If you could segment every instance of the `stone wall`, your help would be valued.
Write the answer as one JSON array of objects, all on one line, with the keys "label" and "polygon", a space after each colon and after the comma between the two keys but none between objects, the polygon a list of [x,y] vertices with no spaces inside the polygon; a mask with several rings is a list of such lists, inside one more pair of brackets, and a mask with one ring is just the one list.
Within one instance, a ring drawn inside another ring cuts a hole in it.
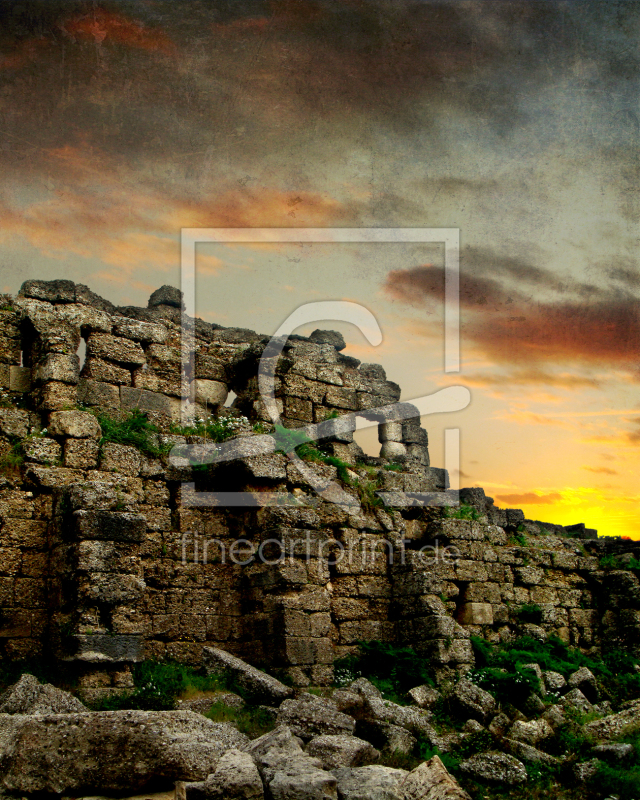
[{"label": "stone wall", "polygon": [[[254,423],[270,421],[257,389],[257,364],[270,337],[195,320],[195,360],[186,383],[181,376],[181,294],[167,286],[152,294],[148,308],[117,308],[85,287],[67,281],[25,282],[17,298],[3,298],[0,377],[5,397],[0,412],[0,453],[5,467],[0,482],[0,654],[5,660],[43,656],[66,661],[88,693],[127,686],[130,664],[145,658],[169,658],[199,664],[203,644],[220,646],[255,662],[288,671],[297,684],[330,682],[334,658],[349,653],[359,640],[383,639],[412,645],[429,657],[442,678],[467,670],[472,661],[470,633],[503,640],[523,631],[540,637],[552,632],[582,648],[637,640],[640,602],[637,579],[631,571],[601,571],[598,558],[613,548],[583,526],[573,530],[527,520],[518,509],[498,509],[479,488],[463,490],[461,499],[475,509],[475,520],[446,517],[441,509],[421,506],[385,509],[363,501],[377,491],[442,492],[448,483],[444,471],[429,466],[428,439],[418,416],[394,423],[382,408],[399,400],[401,388],[387,380],[383,369],[345,355],[343,337],[329,330],[290,339],[276,369],[276,401],[285,427],[300,427],[338,417],[322,447],[341,462],[311,464],[326,482],[340,480],[349,465],[348,482],[340,482],[354,503],[347,507],[316,496],[294,462],[279,452],[246,457],[203,470],[123,444],[101,441],[103,433],[92,410],[120,419],[140,408],[158,428],[157,449],[205,441],[178,429],[181,396],[191,396],[197,417],[246,416],[238,431],[251,437]],[[242,508],[188,505],[189,483],[199,491],[281,492],[297,498],[298,506]],[[379,425],[380,457],[366,457],[340,421],[367,409]],[[539,624],[523,621],[521,606],[539,606]],[[224,407],[230,391],[237,395],[232,408]],[[86,342],[86,358],[80,365],[81,341]]]}]

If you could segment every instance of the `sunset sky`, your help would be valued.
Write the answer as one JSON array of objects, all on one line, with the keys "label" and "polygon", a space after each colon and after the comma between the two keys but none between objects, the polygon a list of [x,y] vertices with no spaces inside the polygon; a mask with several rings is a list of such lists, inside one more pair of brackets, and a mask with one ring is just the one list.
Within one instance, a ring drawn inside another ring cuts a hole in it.
[{"label": "sunset sky", "polygon": [[[330,322],[307,327],[335,327],[345,334],[348,355],[381,363],[409,400],[455,383],[470,387],[473,401],[465,411],[426,418],[433,466],[442,465],[444,428],[460,427],[462,486],[482,485],[500,506],[522,507],[528,517],[566,524],[583,521],[603,534],[640,537],[640,268],[638,263],[640,150],[640,3],[483,0],[455,2],[340,0],[132,0],[128,2],[0,2],[0,290],[16,293],[24,279],[62,277],[86,284],[116,304],[143,304],[160,284],[180,285],[179,236],[182,227],[452,227],[460,229],[462,336],[460,374],[443,374],[443,253],[438,245],[201,245],[197,262],[197,314],[210,321],[272,333],[295,308],[310,301],[348,299],[371,309],[382,327],[383,343],[374,349],[351,325]],[[376,452],[371,432],[357,434],[365,449]]]}]

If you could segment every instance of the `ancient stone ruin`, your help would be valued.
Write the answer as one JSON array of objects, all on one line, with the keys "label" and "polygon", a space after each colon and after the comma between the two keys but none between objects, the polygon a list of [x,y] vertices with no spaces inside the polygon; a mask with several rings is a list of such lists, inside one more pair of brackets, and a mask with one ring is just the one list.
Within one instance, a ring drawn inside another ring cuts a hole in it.
[{"label": "ancient stone ruin", "polygon": [[[197,424],[221,418],[246,439],[269,436],[271,421],[258,390],[257,369],[269,336],[194,320],[195,360],[182,380],[181,295],[169,286],[152,293],[148,308],[116,307],[82,285],[62,281],[26,281],[16,298],[2,298],[0,341],[0,452],[4,469],[0,478],[0,658],[13,661],[41,655],[66,665],[86,698],[130,686],[130,666],[139,660],[169,658],[200,665],[204,647],[217,647],[290,678],[296,686],[330,684],[335,659],[350,652],[358,641],[374,639],[409,644],[428,658],[439,678],[463,675],[473,661],[470,633],[498,642],[524,631],[538,637],[552,632],[579,648],[625,644],[639,649],[640,622],[633,600],[637,579],[627,571],[601,572],[598,558],[612,550],[638,556],[633,542],[605,542],[583,525],[569,528],[526,520],[519,509],[498,509],[479,487],[461,491],[461,500],[473,511],[466,516],[423,505],[383,506],[375,492],[414,494],[446,491],[447,473],[430,466],[427,434],[416,415],[398,423],[380,418],[381,456],[367,457],[339,421],[354,413],[388,406],[400,400],[400,390],[376,364],[363,364],[346,354],[342,336],[327,330],[289,338],[276,370],[276,401],[284,428],[300,428],[329,419],[337,422],[321,442],[324,459],[306,463],[326,482],[337,482],[353,501],[348,507],[316,495],[294,461],[276,448],[207,467],[170,457],[171,448],[208,443]],[[139,446],[116,441],[99,421],[140,419],[140,411],[157,430]],[[258,498],[254,507],[198,505],[198,494],[213,491],[248,492]],[[198,423],[185,427],[181,418],[181,396],[190,391]],[[259,495],[271,492],[292,495],[298,504],[260,506]],[[524,619],[522,607],[539,608],[538,620]]]}]

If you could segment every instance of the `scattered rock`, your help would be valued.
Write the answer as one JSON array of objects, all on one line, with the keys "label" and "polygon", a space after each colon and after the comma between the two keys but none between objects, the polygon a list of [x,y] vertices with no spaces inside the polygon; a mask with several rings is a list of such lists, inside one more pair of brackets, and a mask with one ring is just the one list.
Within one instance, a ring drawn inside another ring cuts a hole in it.
[{"label": "scattered rock", "polygon": [[542,674],[546,690],[553,693],[561,693],[567,685],[567,682],[563,675],[554,671],[544,671]]},{"label": "scattered rock", "polygon": [[69,693],[59,689],[50,684],[41,684],[33,675],[24,674],[17,683],[10,687],[0,698],[0,714],[20,714],[24,715],[47,714],[67,714],[87,712],[88,710],[81,701]]},{"label": "scattered rock", "polygon": [[454,704],[463,716],[470,716],[484,723],[495,713],[496,707],[496,702],[493,696],[464,677],[456,686],[452,695],[452,700]]},{"label": "scattered rock", "polygon": [[588,713],[593,710],[593,706],[585,696],[580,689],[576,688],[571,690],[564,695],[561,700],[562,705],[571,707],[582,713]]},{"label": "scattered rock", "polygon": [[309,743],[306,749],[307,754],[321,761],[325,769],[329,770],[341,767],[359,767],[374,762],[379,758],[380,754],[371,744],[355,736],[343,735],[321,735],[313,738]]},{"label": "scattered rock", "polygon": [[237,749],[230,749],[222,756],[217,765],[215,772],[207,777],[205,784],[206,797],[210,800],[261,800],[264,796],[263,783],[253,758],[247,753]]},{"label": "scattered rock", "polygon": [[325,734],[331,735],[346,734],[352,734],[355,728],[355,719],[339,711],[331,700],[303,692],[297,699],[287,699],[280,705],[277,718],[278,725],[287,725],[295,735],[307,740],[315,736]]},{"label": "scattered rock", "polygon": [[284,685],[275,678],[259,670],[227,652],[215,647],[204,647],[203,652],[203,663],[208,675],[215,674],[230,673],[241,689],[247,693],[254,702],[263,702],[269,705],[277,705],[293,695],[293,689]]},{"label": "scattered rock", "polygon": [[78,792],[101,794],[112,792],[125,792],[131,794],[144,789],[154,781],[202,780],[212,773],[223,753],[233,747],[244,747],[249,740],[230,724],[212,722],[190,711],[111,711],[34,716],[6,715],[0,716],[0,788],[10,792],[67,794]]},{"label": "scattered rock", "polygon": [[592,760],[574,765],[573,770],[575,778],[578,783],[585,783],[593,777],[602,763],[599,759],[595,758]]},{"label": "scattered rock", "polygon": [[591,703],[596,703],[599,699],[599,691],[596,678],[590,670],[586,667],[582,667],[569,676],[567,683],[571,689],[578,688]]},{"label": "scattered rock", "polygon": [[547,720],[541,718],[532,720],[527,722],[523,721],[515,721],[509,732],[509,737],[513,739],[533,745],[553,735],[553,728]]},{"label": "scattered rock", "polygon": [[460,769],[473,777],[492,782],[513,785],[526,782],[527,778],[526,770],[522,762],[512,756],[502,753],[485,753],[475,755],[460,764]]},{"label": "scattered rock", "polygon": [[465,792],[451,776],[438,756],[434,756],[429,760],[424,762],[410,772],[400,785],[403,795],[403,800],[471,800],[470,796]]},{"label": "scattered rock", "polygon": [[584,727],[585,732],[592,735],[597,739],[605,741],[618,738],[624,733],[626,729],[637,729],[640,725],[640,700],[636,700],[629,705],[629,707],[617,713],[604,718],[587,723]]},{"label": "scattered rock", "polygon": [[414,703],[421,708],[429,710],[432,709],[441,696],[441,693],[435,688],[425,685],[421,685],[414,688],[408,692],[408,696],[412,701]]},{"label": "scattered rock", "polygon": [[622,743],[612,743],[610,744],[603,744],[594,746],[592,749],[593,754],[597,757],[607,761],[614,762],[622,761],[633,754],[634,748],[632,744]]},{"label": "scattered rock", "polygon": [[400,784],[408,775],[408,771],[377,765],[353,768],[341,768],[333,770],[333,774],[336,778],[340,800],[405,800]]}]

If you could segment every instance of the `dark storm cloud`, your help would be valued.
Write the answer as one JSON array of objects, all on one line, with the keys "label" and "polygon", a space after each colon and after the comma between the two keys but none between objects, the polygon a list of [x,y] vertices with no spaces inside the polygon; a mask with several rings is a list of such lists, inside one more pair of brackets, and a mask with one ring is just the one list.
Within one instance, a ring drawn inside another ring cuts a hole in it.
[{"label": "dark storm cloud", "polygon": [[[525,365],[564,364],[600,365],[637,371],[640,348],[640,298],[629,291],[571,281],[558,282],[554,275],[522,260],[497,256],[484,250],[469,254],[468,261],[474,272],[462,268],[460,276],[460,304],[463,311],[462,341],[471,343],[495,363],[521,368]],[[391,297],[414,306],[444,302],[444,270],[432,265],[389,272],[383,288]],[[504,280],[514,278],[531,285],[533,291],[522,292]],[[548,297],[535,290],[549,288],[563,290],[557,297]],[[489,277],[482,272],[491,273],[496,277]]]},{"label": "dark storm cloud", "polygon": [[553,68],[587,52],[607,75],[637,76],[637,57],[631,47],[625,51],[623,17],[629,30],[638,14],[637,3],[609,4],[609,16],[598,10],[598,4],[582,3],[578,14],[570,3],[526,2],[365,2],[361,0],[281,0],[242,2],[57,2],[29,0],[21,4],[0,3],[0,77],[4,84],[4,131],[12,151],[37,163],[40,148],[59,147],[83,139],[106,151],[131,157],[198,156],[221,142],[232,152],[250,147],[256,155],[300,137],[313,137],[314,126],[347,121],[357,133],[360,116],[387,125],[396,132],[428,126],[430,118],[417,110],[426,99],[481,116],[500,133],[527,120],[518,98],[535,85],[553,81]]}]

